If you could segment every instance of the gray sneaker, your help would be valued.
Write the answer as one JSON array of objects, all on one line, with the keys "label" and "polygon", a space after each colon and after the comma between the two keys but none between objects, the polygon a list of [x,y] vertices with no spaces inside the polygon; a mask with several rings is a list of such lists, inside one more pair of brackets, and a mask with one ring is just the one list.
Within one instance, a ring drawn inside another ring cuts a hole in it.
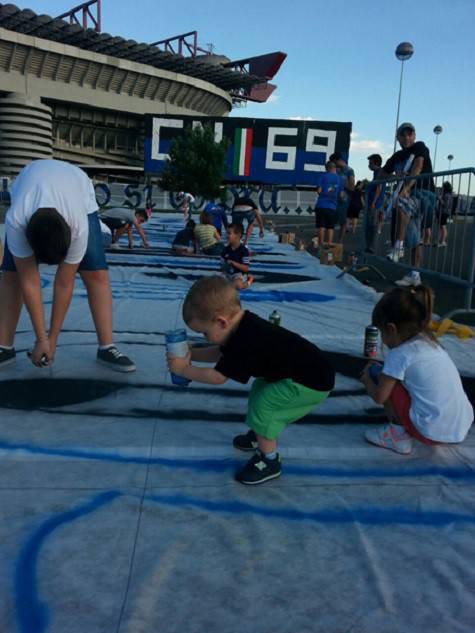
[{"label": "gray sneaker", "polygon": [[136,370],[135,364],[128,357],[121,353],[119,351],[115,346],[112,346],[104,350],[98,349],[97,354],[97,362],[106,366],[113,370],[121,372],[131,372]]},{"label": "gray sneaker", "polygon": [[9,349],[9,348],[0,347],[0,369],[5,367],[15,362],[16,356],[16,352],[14,348]]}]

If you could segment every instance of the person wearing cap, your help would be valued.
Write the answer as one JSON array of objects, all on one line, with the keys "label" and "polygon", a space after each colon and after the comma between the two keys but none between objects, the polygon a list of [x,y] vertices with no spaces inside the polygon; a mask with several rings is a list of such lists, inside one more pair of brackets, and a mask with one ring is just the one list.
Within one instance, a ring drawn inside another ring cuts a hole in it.
[{"label": "person wearing cap", "polygon": [[354,170],[348,165],[341,152],[335,152],[329,157],[329,161],[335,163],[337,168],[337,172],[342,181],[342,189],[339,195],[337,209],[338,223],[340,226],[339,243],[343,242],[347,229],[347,212],[352,193],[355,188],[355,177]]},{"label": "person wearing cap", "polygon": [[420,247],[421,229],[425,230],[425,237],[430,241],[430,228],[432,224],[435,202],[435,189],[433,179],[431,175],[433,170],[428,147],[421,141],[416,141],[416,131],[413,123],[405,122],[397,128],[397,140],[402,148],[390,157],[382,169],[381,176],[386,178],[392,175],[416,177],[425,174],[429,175],[425,178],[404,180],[399,182],[393,199],[393,213],[396,224],[395,245],[387,257],[397,263],[404,255],[404,245],[411,249],[411,263],[415,266],[419,266],[421,251]]},{"label": "person wearing cap", "polygon": [[[366,204],[367,210],[365,228],[366,252],[371,254],[375,252],[375,244],[377,233],[381,233],[379,228],[384,218],[383,213],[386,184],[370,182],[367,186],[366,193]],[[379,154],[372,154],[367,157],[369,170],[373,172],[373,181],[380,179],[380,175],[382,164],[382,156]]]}]

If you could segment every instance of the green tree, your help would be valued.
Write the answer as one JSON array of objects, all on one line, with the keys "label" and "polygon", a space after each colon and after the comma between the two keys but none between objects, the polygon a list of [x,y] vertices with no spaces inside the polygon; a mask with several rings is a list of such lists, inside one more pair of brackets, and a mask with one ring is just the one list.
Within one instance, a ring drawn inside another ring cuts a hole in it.
[{"label": "green tree", "polygon": [[185,128],[184,132],[171,142],[169,156],[161,175],[161,185],[164,190],[173,191],[183,191],[207,198],[212,199],[220,196],[221,192],[220,188],[223,180],[226,168],[225,162],[227,146],[227,141],[224,139],[218,143],[214,140],[214,133],[210,125],[193,128]]}]

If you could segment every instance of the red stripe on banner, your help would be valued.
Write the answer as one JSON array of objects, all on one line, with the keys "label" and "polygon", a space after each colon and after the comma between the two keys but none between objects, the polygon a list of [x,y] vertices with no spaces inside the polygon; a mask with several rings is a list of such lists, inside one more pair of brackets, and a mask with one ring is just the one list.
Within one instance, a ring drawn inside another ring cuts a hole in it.
[{"label": "red stripe on banner", "polygon": [[246,139],[245,162],[244,175],[249,177],[250,173],[250,161],[251,157],[252,145],[253,131],[251,127],[246,130]]}]

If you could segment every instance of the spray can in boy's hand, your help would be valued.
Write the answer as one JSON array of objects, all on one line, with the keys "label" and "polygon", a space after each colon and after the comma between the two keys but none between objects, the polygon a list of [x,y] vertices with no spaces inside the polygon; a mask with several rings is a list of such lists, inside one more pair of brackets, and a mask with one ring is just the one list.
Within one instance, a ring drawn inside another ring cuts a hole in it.
[{"label": "spray can in boy's hand", "polygon": [[[186,333],[185,329],[179,329],[175,330],[172,330],[165,333],[165,338],[167,351],[177,357],[185,357],[189,350]],[[170,372],[170,374],[172,383],[179,386],[187,386],[191,381],[188,379]]]},{"label": "spray can in boy's hand", "polygon": [[273,310],[273,311],[269,316],[268,320],[272,323],[276,325],[280,325],[281,323],[281,317],[279,313],[275,310]]}]

